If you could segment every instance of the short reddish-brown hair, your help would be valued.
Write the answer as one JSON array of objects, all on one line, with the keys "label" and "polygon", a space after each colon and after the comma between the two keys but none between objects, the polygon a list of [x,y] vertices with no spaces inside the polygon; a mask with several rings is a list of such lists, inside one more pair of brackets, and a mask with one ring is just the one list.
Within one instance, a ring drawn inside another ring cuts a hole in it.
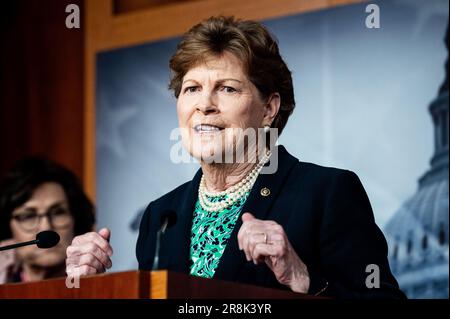
[{"label": "short reddish-brown hair", "polygon": [[170,66],[172,73],[169,88],[173,90],[176,98],[179,96],[184,75],[193,67],[205,61],[211,57],[220,55],[226,51],[235,55],[243,64],[248,77],[260,93],[262,99],[266,99],[273,93],[279,93],[281,102],[280,109],[271,126],[278,129],[280,135],[295,107],[295,101],[291,73],[279,52],[277,41],[260,22],[245,20],[240,20],[230,17],[219,16],[207,19],[192,27],[183,37],[170,61]]}]

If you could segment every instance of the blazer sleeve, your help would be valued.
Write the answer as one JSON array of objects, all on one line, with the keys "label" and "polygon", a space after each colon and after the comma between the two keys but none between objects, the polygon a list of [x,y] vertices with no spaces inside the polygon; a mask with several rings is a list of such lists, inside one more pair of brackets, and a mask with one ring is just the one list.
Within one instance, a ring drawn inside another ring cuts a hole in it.
[{"label": "blazer sleeve", "polygon": [[140,224],[138,237],[136,245],[136,255],[140,270],[150,270],[154,252],[154,245],[152,245],[152,233],[150,228],[151,226],[151,209],[153,202],[151,202],[146,209],[142,217]]},{"label": "blazer sleeve", "polygon": [[[324,208],[319,227],[319,265],[309,270],[310,276],[310,286],[309,293],[330,296],[337,298],[381,298],[385,299],[396,298],[405,298],[390,270],[387,255],[388,247],[383,234],[376,224],[371,206],[367,195],[357,175],[350,171],[343,170],[334,176],[325,198]],[[379,288],[370,288],[372,283],[376,283],[377,277],[379,278]],[[367,269],[368,266],[379,269],[379,277],[373,269]],[[370,282],[366,286],[366,280]]]}]

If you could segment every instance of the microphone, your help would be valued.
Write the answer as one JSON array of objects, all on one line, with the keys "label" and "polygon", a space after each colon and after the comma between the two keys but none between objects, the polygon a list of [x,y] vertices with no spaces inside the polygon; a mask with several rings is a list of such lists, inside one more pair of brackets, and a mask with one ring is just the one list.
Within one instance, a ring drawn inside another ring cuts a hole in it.
[{"label": "microphone", "polygon": [[43,231],[39,233],[36,235],[36,239],[31,241],[19,243],[14,244],[2,247],[0,247],[0,251],[2,251],[16,248],[29,245],[33,245],[35,244],[40,248],[46,249],[54,246],[59,243],[60,237],[55,231],[47,230],[49,231]]},{"label": "microphone", "polygon": [[154,260],[153,262],[152,271],[157,270],[158,270],[159,266],[159,261],[160,245],[162,238],[162,237],[165,233],[166,230],[174,225],[177,221],[177,215],[175,211],[171,210],[166,210],[161,214],[160,221],[160,227],[157,233],[156,245],[155,250]]}]

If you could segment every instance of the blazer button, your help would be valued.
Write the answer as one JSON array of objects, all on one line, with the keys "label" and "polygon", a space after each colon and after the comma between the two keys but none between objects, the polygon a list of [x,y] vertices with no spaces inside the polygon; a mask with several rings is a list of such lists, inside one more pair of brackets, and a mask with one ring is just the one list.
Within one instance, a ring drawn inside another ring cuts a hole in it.
[{"label": "blazer button", "polygon": [[260,194],[265,197],[266,197],[270,195],[270,189],[269,189],[266,187],[265,187],[261,189]]}]

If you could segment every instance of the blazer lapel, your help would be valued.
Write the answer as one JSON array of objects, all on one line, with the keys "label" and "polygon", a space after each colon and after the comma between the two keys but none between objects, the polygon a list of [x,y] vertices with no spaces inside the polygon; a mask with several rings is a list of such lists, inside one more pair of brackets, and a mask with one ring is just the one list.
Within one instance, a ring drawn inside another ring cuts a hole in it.
[{"label": "blazer lapel", "polygon": [[[277,151],[279,153],[271,156],[278,155],[278,167],[276,172],[272,174],[264,174],[259,176],[256,181],[242,210],[242,214],[246,212],[250,212],[258,219],[264,220],[269,212],[272,205],[283,186],[284,182],[287,177],[290,170],[298,160],[289,154],[284,147],[280,145]],[[215,273],[214,278],[234,281],[238,275],[240,267],[247,262],[244,252],[240,251],[238,246],[237,235],[242,224],[241,218],[239,218],[234,228],[218,266]],[[270,192],[268,195],[267,190]]]},{"label": "blazer lapel", "polygon": [[169,249],[168,248],[170,270],[185,273],[189,273],[190,243],[192,223],[196,200],[197,200],[199,183],[202,175],[201,169],[199,169],[193,179],[189,184],[185,193],[180,196],[180,203],[173,203],[173,207],[177,207],[177,222],[170,231],[171,235],[167,240]]}]

